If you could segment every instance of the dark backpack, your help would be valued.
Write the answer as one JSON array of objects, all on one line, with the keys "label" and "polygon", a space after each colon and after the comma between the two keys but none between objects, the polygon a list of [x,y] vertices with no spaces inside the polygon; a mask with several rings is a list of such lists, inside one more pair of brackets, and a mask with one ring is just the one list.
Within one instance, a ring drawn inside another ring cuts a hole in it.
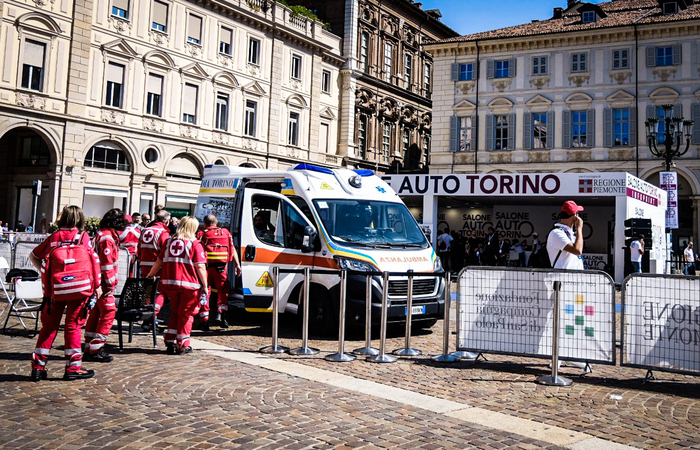
[{"label": "dark backpack", "polygon": [[39,274],[34,270],[28,269],[24,269],[14,268],[9,270],[6,276],[6,283],[11,283],[14,278],[20,278],[26,281],[34,281],[39,278]]}]

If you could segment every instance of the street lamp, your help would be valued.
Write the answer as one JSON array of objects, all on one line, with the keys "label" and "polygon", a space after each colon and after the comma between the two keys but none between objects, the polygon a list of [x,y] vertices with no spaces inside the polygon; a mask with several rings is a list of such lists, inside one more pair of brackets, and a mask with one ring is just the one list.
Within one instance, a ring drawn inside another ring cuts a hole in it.
[{"label": "street lamp", "polygon": [[[663,121],[664,127],[662,148],[657,147],[657,143],[659,119],[655,118],[651,118],[645,121],[648,145],[651,152],[655,157],[663,158],[666,167],[666,171],[670,171],[674,159],[682,156],[688,151],[691,141],[693,120],[683,120],[683,117],[672,117],[673,105],[663,105],[664,115]],[[685,148],[681,151],[682,137],[685,136]]]}]

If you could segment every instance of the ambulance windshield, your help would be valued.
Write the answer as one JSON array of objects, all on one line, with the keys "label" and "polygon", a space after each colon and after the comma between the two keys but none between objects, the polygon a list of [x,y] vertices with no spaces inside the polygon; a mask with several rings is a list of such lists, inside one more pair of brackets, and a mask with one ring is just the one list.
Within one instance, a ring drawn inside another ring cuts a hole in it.
[{"label": "ambulance windshield", "polygon": [[315,200],[314,205],[326,231],[335,242],[348,246],[384,248],[388,247],[425,248],[429,245],[425,236],[404,204],[368,200],[336,199],[328,200]]}]

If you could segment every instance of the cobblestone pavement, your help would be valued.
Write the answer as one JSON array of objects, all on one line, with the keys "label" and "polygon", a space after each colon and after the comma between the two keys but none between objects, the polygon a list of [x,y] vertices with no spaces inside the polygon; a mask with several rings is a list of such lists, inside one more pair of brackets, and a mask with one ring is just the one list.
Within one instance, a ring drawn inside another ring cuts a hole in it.
[{"label": "cobblestone pavement", "polygon": [[55,348],[49,366],[49,380],[36,383],[28,382],[29,363],[28,356],[33,348],[33,340],[21,337],[11,338],[0,335],[0,448],[102,449],[135,448],[267,448],[272,449],[331,448],[414,448],[419,449],[454,448],[532,449],[560,447],[518,435],[495,431],[487,427],[469,424],[436,413],[274,372],[266,369],[209,355],[199,351],[183,356],[169,356],[149,348],[147,335],[140,336],[121,354],[115,352],[115,362],[108,364],[84,364],[95,369],[98,374],[93,379],[68,383],[59,380],[63,371],[63,362]]}]

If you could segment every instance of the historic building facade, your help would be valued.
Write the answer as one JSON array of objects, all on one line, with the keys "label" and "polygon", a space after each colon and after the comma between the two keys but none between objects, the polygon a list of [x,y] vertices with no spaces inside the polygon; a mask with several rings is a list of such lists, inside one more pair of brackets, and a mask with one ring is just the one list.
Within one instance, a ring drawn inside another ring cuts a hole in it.
[{"label": "historic building facade", "polygon": [[343,53],[348,62],[341,72],[340,88],[341,119],[338,148],[349,166],[373,168],[385,172],[422,170],[427,167],[431,143],[432,116],[433,64],[432,56],[425,51],[424,44],[458,35],[441,22],[439,10],[422,11],[421,4],[410,0],[290,0],[289,4],[300,4],[309,8],[330,24],[333,32],[343,37]]},{"label": "historic building facade", "polygon": [[689,152],[677,161],[680,184],[680,229],[675,232],[676,239],[697,237],[700,218],[700,32],[700,5],[690,0],[618,0],[596,4],[570,1],[566,8],[555,8],[553,18],[503,29],[445,40],[426,46],[434,56],[433,139],[430,171],[438,173],[627,171],[658,185],[661,160],[653,156],[648,147],[645,122],[648,118],[663,118],[663,105],[673,105],[673,115],[695,121]]},{"label": "historic building facade", "polygon": [[337,150],[339,127],[339,75],[342,64],[340,38],[325,30],[320,23],[298,15],[279,3],[260,0],[238,2],[167,0],[0,0],[2,18],[0,45],[0,215],[5,222],[30,221],[32,181],[44,182],[36,214],[54,218],[60,207],[69,204],[82,205],[88,216],[100,216],[112,206],[145,213],[158,203],[181,215],[192,211],[205,164],[243,165],[264,168],[285,168],[301,160],[328,166],[339,166],[343,161]]}]

